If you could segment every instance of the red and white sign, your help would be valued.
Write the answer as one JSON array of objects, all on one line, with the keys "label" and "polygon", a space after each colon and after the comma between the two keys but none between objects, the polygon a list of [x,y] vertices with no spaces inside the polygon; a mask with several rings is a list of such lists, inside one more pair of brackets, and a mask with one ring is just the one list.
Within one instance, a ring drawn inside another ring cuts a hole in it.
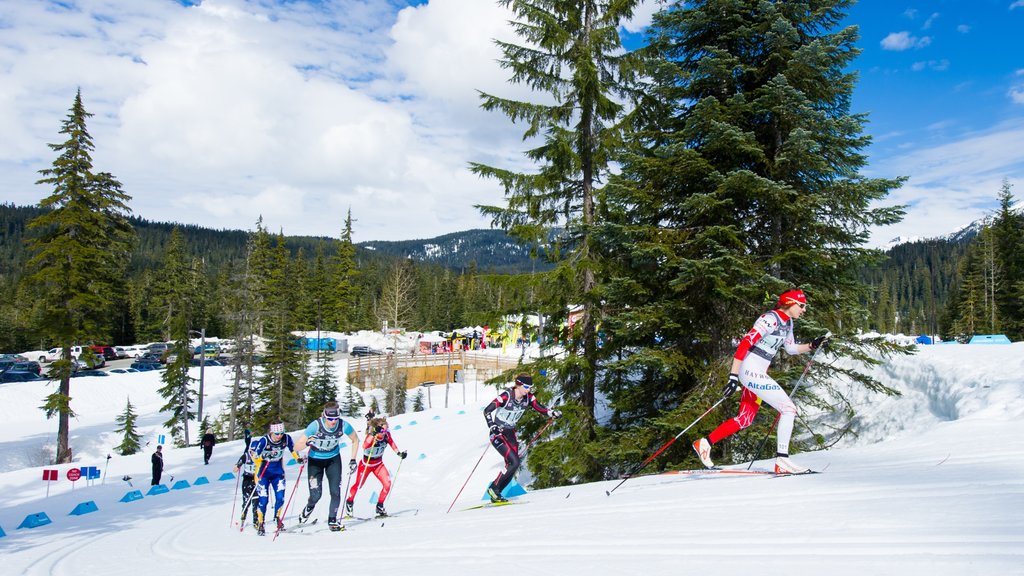
[{"label": "red and white sign", "polygon": [[66,475],[68,480],[75,482],[81,478],[81,472],[79,468],[72,468],[67,471]]}]

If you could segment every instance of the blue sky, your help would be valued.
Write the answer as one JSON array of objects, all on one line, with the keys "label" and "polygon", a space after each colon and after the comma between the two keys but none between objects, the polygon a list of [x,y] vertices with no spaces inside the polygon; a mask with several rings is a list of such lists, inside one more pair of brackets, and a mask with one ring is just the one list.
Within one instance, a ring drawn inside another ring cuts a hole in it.
[{"label": "blue sky", "polygon": [[[480,111],[477,90],[526,99],[531,95],[522,87],[507,85],[492,38],[515,39],[506,23],[511,14],[490,0],[61,0],[0,0],[0,194],[0,200],[34,205],[48,192],[33,183],[54,158],[46,144],[58,141],[57,130],[80,86],[96,144],[95,165],[119,178],[133,198],[132,209],[143,218],[249,230],[261,215],[268,228],[291,234],[337,235],[348,209],[353,211],[356,241],[423,238],[489,224],[472,205],[502,202],[499,187],[467,172],[470,160],[527,170],[520,130],[499,114]],[[1009,178],[1017,195],[1024,194],[1024,57],[1014,32],[1024,29],[1024,0],[944,1],[900,4],[874,0],[854,6],[846,23],[860,25],[862,56],[854,63],[861,76],[852,108],[870,115],[868,131],[874,138],[866,175],[911,177],[890,201],[910,205],[905,222],[874,233],[871,245],[882,245],[894,236],[932,237],[952,231],[992,211],[1002,178]],[[658,4],[645,3],[623,33],[640,35]]]}]

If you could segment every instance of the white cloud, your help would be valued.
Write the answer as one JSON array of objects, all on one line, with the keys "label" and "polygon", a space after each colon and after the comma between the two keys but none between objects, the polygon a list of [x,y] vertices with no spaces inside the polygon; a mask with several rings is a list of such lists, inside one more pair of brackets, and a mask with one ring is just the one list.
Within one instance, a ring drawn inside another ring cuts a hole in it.
[{"label": "white cloud", "polygon": [[653,20],[653,15],[664,7],[661,1],[657,0],[642,0],[640,4],[635,8],[633,18],[623,26],[627,31],[635,33],[643,31]]},{"label": "white cloud", "polygon": [[1023,7],[1024,7],[1024,0],[1016,0],[1016,1],[1012,3],[1009,7],[1011,10],[1016,8]]},{"label": "white cloud", "polygon": [[871,165],[868,175],[889,177],[904,175],[911,177],[905,185],[891,194],[885,204],[908,204],[907,216],[901,223],[873,231],[872,245],[880,245],[896,236],[936,237],[952,232],[982,217],[996,206],[996,198],[1004,177],[1012,182],[1024,182],[1024,161],[1018,151],[1024,148],[1024,119],[1001,124],[985,132],[968,134],[948,144],[910,151],[904,154],[885,158]]},{"label": "white cloud", "polygon": [[956,29],[959,33],[963,34],[967,34],[971,31],[971,27],[969,25],[963,24],[959,24]]},{"label": "white cloud", "polygon": [[936,12],[930,15],[922,25],[922,29],[925,30],[930,29],[935,20],[940,16],[940,13]]},{"label": "white cloud", "polygon": [[921,61],[913,63],[911,67],[912,71],[922,71],[926,69],[937,71],[944,71],[948,70],[950,64],[948,59],[942,59],[940,60],[935,60]]},{"label": "white cloud", "polygon": [[60,141],[58,129],[80,85],[96,145],[95,165],[119,178],[132,198],[133,211],[144,218],[250,230],[260,214],[268,228],[291,234],[337,235],[349,207],[356,221],[356,240],[426,237],[489,224],[472,205],[501,202],[498,184],[478,179],[466,167],[471,159],[515,167],[524,165],[522,127],[512,126],[503,115],[480,110],[476,88],[515,97],[528,95],[527,88],[507,86],[508,71],[498,68],[494,36],[514,40],[506,22],[510,16],[494,3],[475,0],[439,0],[398,11],[393,2],[338,0],[328,3],[271,3],[258,0],[207,0],[196,6],[129,0],[79,0],[74,8],[0,0],[0,18],[5,24],[0,53],[0,184],[6,201],[35,205],[47,192],[33,183],[54,158],[45,143]]},{"label": "white cloud", "polygon": [[894,32],[889,34],[881,40],[880,44],[883,49],[893,51],[903,51],[911,49],[919,49],[928,46],[931,42],[931,37],[927,36],[921,37],[917,37],[906,31]]},{"label": "white cloud", "polygon": [[904,11],[904,16],[912,20],[916,18],[918,11],[917,9],[909,8]]}]

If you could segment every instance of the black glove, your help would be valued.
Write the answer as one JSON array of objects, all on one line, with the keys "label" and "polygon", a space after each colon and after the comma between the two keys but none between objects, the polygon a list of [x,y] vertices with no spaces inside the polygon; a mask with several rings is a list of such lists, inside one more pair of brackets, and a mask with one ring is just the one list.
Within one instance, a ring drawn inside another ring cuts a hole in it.
[{"label": "black glove", "polygon": [[556,418],[560,417],[562,415],[560,411],[555,409],[551,409],[548,413],[548,416],[553,419]]},{"label": "black glove", "polygon": [[368,420],[372,419],[375,415],[375,414],[372,409],[366,413],[365,418]]},{"label": "black glove", "polygon": [[490,435],[492,436],[496,436],[501,434],[501,428],[502,427],[497,424],[491,424],[490,427]]},{"label": "black glove", "polygon": [[818,350],[820,348],[826,348],[830,339],[827,333],[814,339],[809,344],[812,351]]},{"label": "black glove", "polygon": [[402,459],[404,459],[408,456],[407,451],[400,451],[402,452],[398,452],[398,456]]},{"label": "black glove", "polygon": [[350,459],[349,464],[349,470],[350,474],[355,473],[357,466],[357,461],[354,459]]},{"label": "black glove", "polygon": [[723,387],[722,392],[722,397],[728,397],[741,390],[742,388],[739,378],[737,374],[730,374],[728,378],[727,384]]}]

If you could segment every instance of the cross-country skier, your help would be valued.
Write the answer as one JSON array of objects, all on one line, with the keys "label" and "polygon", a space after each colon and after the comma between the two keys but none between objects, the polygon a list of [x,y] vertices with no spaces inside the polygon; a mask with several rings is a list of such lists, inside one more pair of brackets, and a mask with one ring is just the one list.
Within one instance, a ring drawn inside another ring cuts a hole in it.
[{"label": "cross-country skier", "polygon": [[258,518],[257,531],[259,535],[265,535],[265,518],[269,497],[269,492],[271,485],[275,493],[275,517],[279,532],[283,527],[283,512],[285,493],[285,475],[283,461],[284,456],[289,453],[299,462],[302,458],[295,452],[293,439],[284,431],[284,424],[279,421],[271,424],[269,434],[255,440],[250,451],[255,465],[256,475],[258,479],[257,486],[259,497],[257,514]]},{"label": "cross-country skier", "polygon": [[[251,504],[256,492],[255,477],[255,465],[250,453],[251,448],[252,436],[250,431],[247,427],[245,431],[243,445],[243,452],[234,466],[234,473],[241,473],[241,481],[243,501],[242,506],[241,523],[244,524]],[[258,528],[258,515],[254,510],[253,517],[253,523],[254,527]]]},{"label": "cross-country skier", "polygon": [[505,468],[491,484],[487,492],[492,502],[505,502],[502,492],[514,477],[520,465],[519,449],[515,426],[525,411],[530,408],[550,418],[556,418],[561,415],[560,411],[548,408],[540,404],[532,392],[532,377],[526,374],[520,374],[515,377],[514,387],[510,390],[505,390],[484,409],[484,416],[489,428],[491,445],[501,454],[505,462]]},{"label": "cross-country skier", "polygon": [[[389,473],[383,462],[383,454],[388,445],[404,460],[407,456],[407,451],[399,451],[389,430],[389,424],[384,416],[375,416],[368,422],[368,432],[363,442],[363,455],[359,462],[355,480],[347,496],[345,506],[346,515],[351,516],[353,512],[354,498],[358,491],[365,483],[371,473],[375,475],[380,482],[382,487],[376,506],[376,515],[379,517],[388,516],[383,504],[391,488],[391,481]],[[349,466],[355,464],[354,459]]]},{"label": "cross-country skier", "polygon": [[326,474],[330,497],[328,525],[331,531],[339,531],[343,529],[337,519],[337,512],[341,502],[341,487],[342,465],[340,454],[340,446],[343,436],[349,436],[351,447],[351,459],[355,459],[358,449],[359,440],[352,426],[340,418],[338,402],[330,401],[325,404],[321,417],[309,424],[296,444],[296,451],[301,451],[308,445],[307,463],[309,491],[309,498],[305,507],[300,513],[298,522],[303,523],[307,521],[323,492],[323,479]]},{"label": "cross-country skier", "polygon": [[807,303],[805,293],[797,288],[780,294],[776,308],[760,316],[741,341],[735,353],[728,381],[723,390],[723,395],[727,396],[743,389],[738,415],[722,423],[708,437],[697,440],[692,444],[702,462],[708,468],[714,467],[709,453],[712,445],[748,426],[753,422],[763,400],[780,412],[777,434],[777,453],[774,472],[781,474],[803,473],[809,470],[792,462],[787,455],[797,410],[793,401],[782,388],[766,371],[781,346],[791,355],[812,352],[827,343],[827,335],[816,338],[809,343],[796,344],[793,333],[794,321],[802,316],[806,309]]}]

